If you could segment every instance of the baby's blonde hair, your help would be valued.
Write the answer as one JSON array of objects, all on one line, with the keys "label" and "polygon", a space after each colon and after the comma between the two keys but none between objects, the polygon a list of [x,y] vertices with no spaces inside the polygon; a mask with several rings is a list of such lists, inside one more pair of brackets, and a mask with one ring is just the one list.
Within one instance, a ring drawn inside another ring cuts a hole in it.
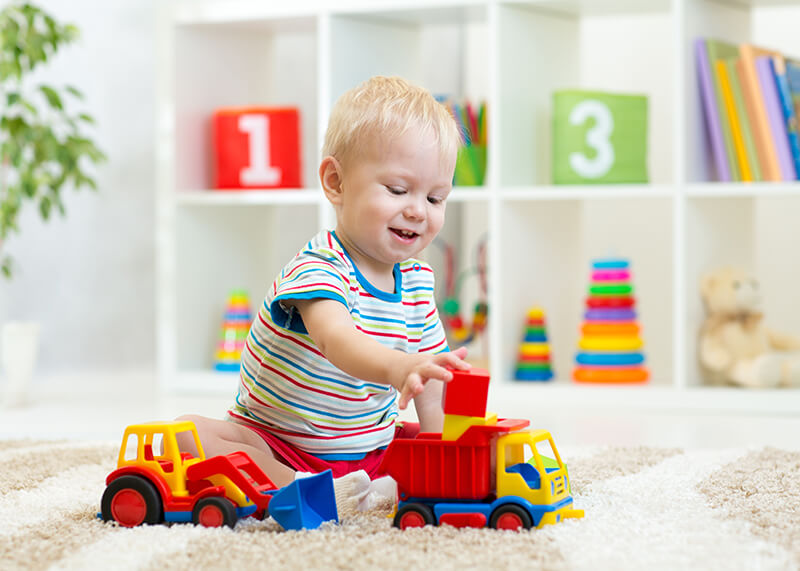
[{"label": "baby's blonde hair", "polygon": [[323,156],[332,156],[342,162],[364,150],[367,145],[373,144],[376,136],[393,139],[402,135],[411,127],[417,127],[423,132],[429,132],[434,135],[442,160],[455,154],[461,141],[456,122],[446,107],[440,103],[424,88],[413,85],[399,77],[375,76],[346,92],[338,99],[331,112],[322,152]]}]

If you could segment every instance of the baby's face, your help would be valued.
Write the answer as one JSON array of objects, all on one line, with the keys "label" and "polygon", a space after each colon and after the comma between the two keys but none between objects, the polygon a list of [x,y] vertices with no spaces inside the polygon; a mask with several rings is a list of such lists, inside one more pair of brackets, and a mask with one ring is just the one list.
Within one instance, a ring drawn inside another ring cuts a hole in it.
[{"label": "baby's face", "polygon": [[370,147],[342,170],[343,201],[337,213],[337,232],[348,247],[357,264],[366,264],[374,270],[382,271],[396,263],[418,255],[431,242],[441,229],[445,219],[445,201],[451,190],[455,156],[442,157],[432,134],[411,129],[402,136]]}]

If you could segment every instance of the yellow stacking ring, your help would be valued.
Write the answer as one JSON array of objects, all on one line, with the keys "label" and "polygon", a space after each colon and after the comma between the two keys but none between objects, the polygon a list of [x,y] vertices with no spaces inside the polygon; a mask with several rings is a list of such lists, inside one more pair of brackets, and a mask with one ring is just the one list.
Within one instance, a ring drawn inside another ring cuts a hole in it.
[{"label": "yellow stacking ring", "polygon": [[642,347],[644,341],[639,337],[584,337],[580,339],[579,346],[582,349],[592,351],[617,351],[621,352],[628,351],[633,351]]},{"label": "yellow stacking ring", "polygon": [[549,343],[541,343],[529,342],[527,343],[522,343],[520,347],[520,355],[525,356],[534,356],[549,355]]}]

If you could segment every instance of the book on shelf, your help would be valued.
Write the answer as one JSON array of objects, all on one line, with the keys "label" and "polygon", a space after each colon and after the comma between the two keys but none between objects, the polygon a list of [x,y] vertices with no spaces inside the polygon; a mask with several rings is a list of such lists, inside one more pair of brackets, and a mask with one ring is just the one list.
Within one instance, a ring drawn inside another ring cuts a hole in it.
[{"label": "book on shelf", "polygon": [[794,105],[795,113],[800,122],[800,61],[785,59],[786,67],[787,77]]},{"label": "book on shelf", "polygon": [[744,85],[745,65],[742,59],[738,58],[735,63],[736,75],[744,107],[744,113],[747,118],[747,132],[745,132],[745,141],[749,143],[752,147],[752,156],[754,156],[754,177],[760,181],[766,180],[763,168],[765,162],[761,154],[762,149],[760,148],[756,137],[755,126],[757,119],[757,114],[756,107],[758,102],[753,99],[754,96],[752,90],[746,89]]},{"label": "book on shelf", "polygon": [[727,70],[734,104],[735,112],[738,120],[747,161],[751,172],[752,180],[758,182],[762,181],[763,179],[757,155],[756,147],[752,132],[750,114],[747,109],[741,85],[741,77],[739,69],[741,62],[740,57],[735,59],[726,61]]},{"label": "book on shelf", "polygon": [[777,88],[772,56],[760,56],[755,59],[758,80],[762,93],[762,98],[765,106],[770,127],[773,137],[773,142],[775,146],[781,173],[781,181],[796,180],[797,175],[792,154],[790,150],[785,118]]},{"label": "book on shelf", "polygon": [[775,76],[776,88],[779,98],[785,122],[789,146],[792,156],[796,179],[800,173],[800,142],[797,124],[797,117],[795,111],[791,92],[788,81],[786,63],[783,56],[773,56],[772,61],[772,68]]},{"label": "book on shelf", "polygon": [[776,147],[756,68],[756,57],[771,56],[777,53],[748,43],[744,43],[739,45],[739,55],[741,62],[741,86],[746,99],[750,100],[752,104],[753,119],[751,125],[763,179],[767,181],[778,181],[783,180]]},{"label": "book on shelf", "polygon": [[734,151],[735,159],[738,165],[740,181],[752,183],[753,179],[746,151],[738,114],[734,100],[729,73],[730,67],[727,59],[720,59],[715,62],[715,69],[719,85],[719,88],[731,134],[731,139]]},{"label": "book on shelf", "polygon": [[712,71],[708,56],[705,38],[696,38],[695,43],[695,57],[697,61],[699,83],[706,125],[713,159],[718,179],[723,182],[731,182],[730,170],[722,133],[720,110],[717,105],[712,76]]},{"label": "book on shelf", "polygon": [[737,47],[732,44],[718,40],[707,38],[706,45],[711,71],[711,78],[717,106],[720,116],[720,122],[723,142],[730,171],[730,181],[742,181],[740,165],[737,159],[731,124],[727,115],[726,106],[720,82],[718,69],[716,62],[722,59],[735,57],[739,54]]}]

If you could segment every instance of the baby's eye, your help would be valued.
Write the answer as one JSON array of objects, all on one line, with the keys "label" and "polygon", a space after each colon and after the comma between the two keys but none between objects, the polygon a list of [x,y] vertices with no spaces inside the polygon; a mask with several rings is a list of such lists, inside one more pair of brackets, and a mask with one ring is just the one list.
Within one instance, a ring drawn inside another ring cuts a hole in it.
[{"label": "baby's eye", "polygon": [[436,196],[429,196],[428,198],[428,202],[435,205],[440,204],[444,202],[444,199],[440,197]]},{"label": "baby's eye", "polygon": [[385,185],[388,191],[392,194],[397,195],[401,195],[406,193],[405,189],[400,187],[394,187],[386,185]]}]

